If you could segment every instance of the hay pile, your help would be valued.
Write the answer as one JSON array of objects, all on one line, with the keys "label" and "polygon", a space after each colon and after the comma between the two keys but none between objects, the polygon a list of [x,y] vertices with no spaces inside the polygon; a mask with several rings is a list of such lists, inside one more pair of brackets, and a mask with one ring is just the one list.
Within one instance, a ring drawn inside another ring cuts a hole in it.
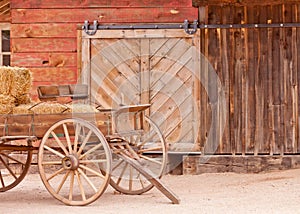
[{"label": "hay pile", "polygon": [[22,104],[18,106],[14,107],[12,113],[15,114],[50,114],[63,113],[67,111],[68,109],[68,107],[62,104],[55,102],[42,102],[40,103],[34,103],[26,104]]},{"label": "hay pile", "polygon": [[13,107],[12,112],[10,113],[15,114],[33,114],[33,110],[32,112],[31,107],[34,105],[32,104],[21,104],[21,105]]},{"label": "hay pile", "polygon": [[0,88],[0,114],[6,114],[10,113],[15,106],[22,104],[27,104],[31,102],[30,98],[29,93],[31,89],[32,81],[32,75],[29,69],[16,67],[0,66],[0,83],[1,81]]},{"label": "hay pile", "polygon": [[98,111],[95,107],[85,104],[62,104],[55,102],[40,102],[42,103],[38,103],[24,104],[14,107],[12,113],[15,114],[48,114],[67,113],[91,113],[98,112]]},{"label": "hay pile", "polygon": [[68,108],[67,112],[70,113],[90,113],[99,112],[95,107],[87,104],[74,103],[72,104],[66,104],[66,105]]}]

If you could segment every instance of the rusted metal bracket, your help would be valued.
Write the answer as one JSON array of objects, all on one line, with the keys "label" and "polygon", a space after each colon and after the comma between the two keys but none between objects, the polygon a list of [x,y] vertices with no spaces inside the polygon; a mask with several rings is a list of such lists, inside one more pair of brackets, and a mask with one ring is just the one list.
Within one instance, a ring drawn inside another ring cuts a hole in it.
[{"label": "rusted metal bracket", "polygon": [[84,21],[84,26],[83,24],[82,28],[86,34],[90,35],[91,36],[95,34],[96,34],[98,26],[98,21],[96,20],[95,19],[92,26],[90,26],[89,21],[85,20],[87,21]]},{"label": "rusted metal bracket", "polygon": [[188,20],[184,20],[184,29],[186,33],[191,35],[196,33],[197,32],[198,24],[198,20],[194,20],[193,25],[192,23],[192,28],[189,28],[190,24]]}]

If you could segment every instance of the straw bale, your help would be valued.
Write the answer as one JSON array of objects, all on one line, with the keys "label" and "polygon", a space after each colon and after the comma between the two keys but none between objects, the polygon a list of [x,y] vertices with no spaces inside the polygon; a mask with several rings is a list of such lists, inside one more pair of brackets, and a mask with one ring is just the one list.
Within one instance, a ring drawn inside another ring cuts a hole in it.
[{"label": "straw bale", "polygon": [[67,111],[67,112],[74,113],[91,113],[98,112],[98,110],[93,106],[86,104],[75,103],[73,104],[69,104],[65,105],[69,108]]},{"label": "straw bale", "polygon": [[11,112],[13,107],[14,107],[15,103],[15,98],[9,95],[6,95],[0,94],[0,114],[7,114]]},{"label": "straw bale", "polygon": [[16,97],[20,96],[24,94],[28,94],[30,91],[32,84],[32,75],[29,69],[25,68],[14,67],[4,66],[0,66],[0,83],[1,81],[0,90],[0,94],[9,95]]},{"label": "straw bale", "polygon": [[29,95],[30,94],[25,94],[21,95],[17,97],[16,98],[16,104],[18,105],[25,104],[29,104],[31,103],[31,99]]},{"label": "straw bale", "polygon": [[10,94],[18,99],[18,97],[25,95],[23,94],[28,94],[30,91],[32,83],[32,76],[30,71],[26,68],[10,67],[12,69],[13,73],[13,81],[11,86],[11,90]]},{"label": "straw bale", "polygon": [[0,94],[7,95],[9,95],[11,90],[11,88],[13,81],[13,77],[14,75],[12,69],[9,68],[11,67],[1,66],[0,67],[0,83],[1,81],[0,88]]},{"label": "straw bale", "polygon": [[15,103],[15,98],[12,96],[8,95],[0,94],[0,104],[7,105],[14,105]]}]

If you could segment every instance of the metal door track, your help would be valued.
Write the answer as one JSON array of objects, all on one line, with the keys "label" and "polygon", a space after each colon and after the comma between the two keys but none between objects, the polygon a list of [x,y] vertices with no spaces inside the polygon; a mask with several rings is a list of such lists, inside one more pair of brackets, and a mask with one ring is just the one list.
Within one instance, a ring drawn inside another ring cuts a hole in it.
[{"label": "metal door track", "polygon": [[86,20],[81,28],[89,35],[93,35],[99,30],[120,30],[143,29],[184,29],[186,33],[191,35],[196,33],[198,29],[218,29],[251,28],[288,28],[293,27],[300,28],[300,23],[272,23],[266,24],[268,23],[252,24],[199,24],[197,19],[192,22],[187,21],[189,20],[184,20],[183,24],[141,24],[119,25],[112,24],[108,25],[103,25],[99,24],[97,20],[94,20],[92,25]]}]

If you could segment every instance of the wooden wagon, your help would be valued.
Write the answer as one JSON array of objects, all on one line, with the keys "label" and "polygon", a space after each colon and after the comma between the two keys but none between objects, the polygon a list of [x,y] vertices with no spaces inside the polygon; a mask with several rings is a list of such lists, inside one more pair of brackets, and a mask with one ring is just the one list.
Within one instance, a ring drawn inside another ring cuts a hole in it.
[{"label": "wooden wagon", "polygon": [[[109,184],[119,192],[127,194],[141,194],[148,191],[155,186],[174,203],[179,203],[178,197],[163,185],[159,179],[163,175],[167,160],[167,152],[164,138],[159,129],[144,113],[150,105],[144,105],[122,106],[116,109],[102,109],[94,113],[70,113],[48,114],[26,114],[16,115],[12,114],[0,115],[0,191],[4,192],[14,187],[22,181],[30,167],[33,153],[37,150],[39,174],[46,188],[54,198],[68,205],[86,205],[93,202],[101,196]],[[61,96],[69,96],[73,98],[84,98],[86,95],[63,90],[66,86],[57,86],[57,92],[45,94],[41,93],[43,88],[39,88],[39,95],[41,99],[54,99]]]}]

